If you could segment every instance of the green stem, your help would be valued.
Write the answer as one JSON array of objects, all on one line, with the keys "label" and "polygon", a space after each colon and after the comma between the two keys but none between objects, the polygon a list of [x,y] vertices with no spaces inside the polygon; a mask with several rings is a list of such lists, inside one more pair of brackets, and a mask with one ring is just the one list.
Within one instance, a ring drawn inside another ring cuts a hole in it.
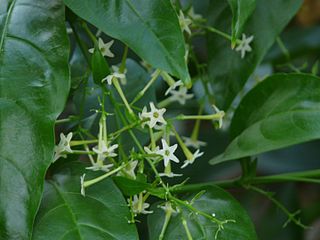
[{"label": "green stem", "polygon": [[131,115],[134,115],[134,113],[129,104],[124,94],[117,78],[113,77],[112,82],[121,98],[127,109]]},{"label": "green stem", "polygon": [[82,24],[81,24],[83,28],[86,32],[94,44],[97,45],[98,43],[96,37],[91,31],[87,25],[86,22],[82,21]]},{"label": "green stem", "polygon": [[161,101],[157,104],[158,108],[164,108],[168,106],[168,105],[172,103],[172,101],[171,97],[169,97]]},{"label": "green stem", "polygon": [[81,39],[74,26],[72,22],[70,20],[69,22],[70,26],[72,29],[75,39],[79,46],[84,57],[85,57],[86,61],[87,62],[89,67],[91,67],[91,63],[90,58],[88,51],[88,48],[87,47]]},{"label": "green stem", "polygon": [[265,191],[262,189],[252,186],[248,186],[247,189],[254,191],[266,197],[267,198],[279,208],[282,212],[288,216],[288,220],[283,226],[284,228],[287,224],[287,223],[291,221],[295,223],[296,225],[301,227],[305,229],[308,226],[306,226],[300,222],[300,220],[295,217],[300,211],[299,211],[292,213],[283,205],[276,199],[271,195],[274,194],[266,191]]},{"label": "green stem", "polygon": [[124,52],[122,57],[121,64],[119,70],[120,73],[124,73],[126,66],[126,61],[128,53],[128,47],[129,46],[125,45]]},{"label": "green stem", "polygon": [[144,95],[145,93],[150,87],[158,77],[160,74],[160,70],[157,69],[152,75],[152,77],[144,88],[138,93],[134,99],[130,104],[131,105],[132,105],[136,102],[140,100]]},{"label": "green stem", "polygon": [[74,146],[85,145],[95,143],[96,143],[99,141],[96,139],[92,140],[86,140],[72,141],[70,142],[70,146]]},{"label": "green stem", "polygon": [[79,154],[81,155],[84,154],[91,154],[92,155],[97,154],[95,152],[91,151],[87,152],[89,151],[77,150],[72,150],[72,153],[67,152],[67,154],[77,154],[75,155]]},{"label": "green stem", "polygon": [[239,178],[229,180],[219,181],[208,182],[204,183],[174,186],[169,190],[173,193],[179,193],[197,191],[206,188],[206,187],[215,185],[220,187],[227,188],[240,187],[244,185],[261,184],[275,183],[292,182],[299,182],[316,183],[320,183],[320,176],[320,169],[315,170],[297,172],[280,174],[268,176],[264,176],[251,178],[245,183]]},{"label": "green stem", "polygon": [[[193,141],[197,141],[199,133],[200,126],[201,120],[202,119],[197,119],[194,126],[191,136],[191,138]],[[199,110],[198,115],[201,115],[202,113],[204,104],[201,104]]]},{"label": "green stem", "polygon": [[182,223],[186,233],[188,240],[193,240],[192,236],[188,227],[186,219],[182,217]]},{"label": "green stem", "polygon": [[175,118],[177,120],[198,120],[196,119],[205,120],[217,120],[221,119],[224,115],[224,112],[222,111],[214,114],[208,115],[180,115]]},{"label": "green stem", "polygon": [[84,185],[83,183],[84,188],[88,187],[103,180],[104,179],[116,173],[122,169],[127,165],[125,164],[122,165],[115,169],[109,172],[108,172],[105,174],[94,179],[86,181],[84,181]]},{"label": "green stem", "polygon": [[232,40],[232,37],[230,35],[223,32],[213,27],[199,25],[199,27],[201,27],[209,31],[210,32],[215,33],[225,38],[230,41]]},{"label": "green stem", "polygon": [[55,124],[60,124],[70,122],[74,120],[70,118],[65,118],[67,119],[59,119],[55,121]]}]

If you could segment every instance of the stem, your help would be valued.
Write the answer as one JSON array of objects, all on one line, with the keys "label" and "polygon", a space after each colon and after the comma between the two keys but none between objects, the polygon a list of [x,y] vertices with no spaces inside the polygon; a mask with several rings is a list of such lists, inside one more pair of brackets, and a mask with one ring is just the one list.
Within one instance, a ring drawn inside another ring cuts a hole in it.
[{"label": "stem", "polygon": [[300,220],[295,218],[295,216],[301,211],[299,211],[292,213],[283,205],[276,199],[272,196],[272,193],[265,191],[262,189],[252,186],[248,186],[247,189],[254,191],[264,196],[270,200],[273,203],[282,211],[288,216],[288,221],[282,226],[284,227],[286,226],[288,222],[292,221],[293,222],[297,225],[305,229],[308,226],[306,226],[300,222]]},{"label": "stem", "polygon": [[[319,183],[320,183],[320,179],[315,179],[320,177],[320,169],[315,170],[305,171],[299,172],[287,173],[274,175],[250,178],[245,184],[264,184],[272,183],[295,182]],[[206,183],[193,184],[174,186],[169,190],[173,193],[179,193],[197,191],[205,188],[209,186],[218,186],[226,188],[240,187],[244,185],[243,181],[239,178],[234,179],[221,181],[206,182]]]},{"label": "stem", "polygon": [[169,97],[163,100],[157,104],[158,108],[164,108],[168,106],[168,105],[172,103],[172,101],[171,97]]},{"label": "stem", "polygon": [[180,115],[175,118],[177,120],[198,120],[196,119],[205,120],[217,120],[222,119],[220,118],[224,116],[224,112],[219,112],[214,114],[208,115]]},{"label": "stem", "polygon": [[120,73],[124,73],[126,66],[126,61],[128,53],[128,47],[129,46],[125,45],[124,52],[122,57],[121,64],[119,70]]},{"label": "stem", "polygon": [[130,104],[131,105],[132,105],[143,97],[145,93],[150,87],[158,77],[159,76],[161,71],[157,69],[152,75],[152,77],[145,87],[141,90]]},{"label": "stem", "polygon": [[186,219],[182,217],[182,223],[188,238],[188,240],[193,240],[192,236],[188,227]]},{"label": "stem", "polygon": [[64,119],[59,119],[55,121],[55,124],[60,124],[68,122],[70,122],[74,119],[68,118]]},{"label": "stem", "polygon": [[86,140],[72,141],[70,142],[70,146],[74,146],[85,145],[95,143],[96,143],[99,141],[96,139],[92,140]]},{"label": "stem", "polygon": [[125,105],[127,109],[131,115],[134,115],[134,113],[129,104],[124,94],[117,78],[113,77],[112,81],[117,91]]},{"label": "stem", "polygon": [[209,31],[210,32],[215,33],[225,38],[230,41],[232,40],[231,36],[230,35],[223,32],[213,27],[199,25],[199,27],[201,27]]},{"label": "stem", "polygon": [[66,153],[69,154],[81,154],[79,155],[84,154],[89,154],[87,155],[91,154],[92,155],[97,154],[95,152],[91,151],[87,152],[89,151],[77,150],[72,150],[72,152],[71,153],[69,152]]},{"label": "stem", "polygon": [[127,164],[124,164],[115,169],[103,175],[91,180],[85,181],[83,185],[85,188],[90,186],[101,181],[106,178],[110,176],[119,171],[125,167],[126,167]]},{"label": "stem", "polygon": [[[201,120],[202,119],[197,119],[195,123],[194,128],[191,135],[191,139],[194,141],[197,141],[199,133],[200,126]],[[204,104],[201,104],[199,110],[198,115],[201,115],[202,113]]]},{"label": "stem", "polygon": [[91,67],[91,64],[89,55],[87,47],[81,39],[74,26],[72,22],[70,20],[69,22],[70,26],[72,29],[75,39],[79,46],[84,57],[85,57],[86,61],[87,62],[89,67]]},{"label": "stem", "polygon": [[86,32],[92,41],[95,45],[97,44],[97,40],[95,36],[88,27],[86,23],[83,21],[82,24],[81,24],[83,28]]}]

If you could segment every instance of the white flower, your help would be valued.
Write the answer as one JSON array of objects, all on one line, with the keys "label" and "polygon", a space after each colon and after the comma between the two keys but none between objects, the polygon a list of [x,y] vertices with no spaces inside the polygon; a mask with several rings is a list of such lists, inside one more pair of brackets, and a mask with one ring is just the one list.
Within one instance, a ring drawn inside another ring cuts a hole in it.
[{"label": "white flower", "polygon": [[166,172],[162,173],[159,173],[159,176],[164,177],[169,177],[170,178],[182,176],[184,174],[176,174],[172,172],[168,173],[164,173]]},{"label": "white flower", "polygon": [[179,18],[179,23],[182,31],[186,31],[189,35],[191,35],[191,31],[189,27],[189,26],[192,22],[192,20],[188,18],[185,17],[182,11],[183,10],[180,10],[178,18]]},{"label": "white flower", "polygon": [[119,68],[118,68],[115,66],[111,67],[113,68],[114,72],[111,74],[107,76],[101,80],[102,84],[104,81],[107,81],[108,85],[112,85],[112,82],[113,78],[117,78],[121,83],[126,82],[126,77],[125,73],[121,73],[119,72]]},{"label": "white flower", "polygon": [[197,15],[194,11],[194,9],[195,8],[191,7],[188,12],[188,16],[193,20],[201,20],[203,19],[202,15],[198,14]]},{"label": "white flower", "polygon": [[136,165],[137,167],[138,161],[136,160],[134,161],[132,161],[125,166],[120,172],[118,172],[117,176],[122,176],[126,177],[128,176],[133,179],[136,179],[135,171]]},{"label": "white flower", "polygon": [[166,202],[164,206],[160,206],[161,210],[162,208],[166,213],[170,212],[168,213],[177,213],[178,211],[172,208],[172,204],[170,202]]},{"label": "white flower", "polygon": [[177,101],[182,105],[184,105],[188,99],[194,98],[192,97],[195,95],[191,94],[188,94],[187,92],[187,88],[185,87],[180,87],[178,91],[174,90],[171,90],[170,93],[172,96],[170,97],[172,101]]},{"label": "white flower", "polygon": [[80,177],[81,190],[80,191],[82,196],[85,196],[85,190],[84,183],[85,175],[87,174],[84,174],[81,176]]},{"label": "white flower", "polygon": [[[143,202],[142,195],[139,196],[139,197],[136,195],[133,196],[132,206],[132,210],[135,215],[140,213],[145,214],[150,214],[154,212],[152,211],[148,211],[145,209],[149,208],[150,204],[148,203]],[[129,200],[128,201],[129,203]]]},{"label": "white flower", "polygon": [[99,149],[99,146],[95,146],[92,150],[96,153],[98,154],[98,159],[103,160],[107,157],[114,157],[118,155],[115,152],[114,154],[114,150],[118,148],[118,144],[110,145],[112,146],[107,146],[107,145],[103,139],[101,142],[101,149]]},{"label": "white flower", "polygon": [[[159,150],[159,146],[156,146],[156,147],[153,151],[147,147],[145,145],[144,149],[147,154],[153,155],[157,154],[157,153]],[[148,159],[155,160],[156,160],[160,157],[158,156],[154,156],[152,157],[148,157]]]},{"label": "white flower", "polygon": [[166,90],[165,95],[166,96],[173,90],[174,90],[179,86],[183,85],[182,81],[180,80],[177,81]]},{"label": "white flower", "polygon": [[98,171],[100,170],[105,172],[109,172],[111,170],[109,169],[113,167],[113,164],[109,164],[105,165],[103,163],[97,162],[98,163],[93,163],[92,166],[88,167],[86,167],[86,169],[94,171]]},{"label": "white flower", "polygon": [[[112,53],[110,49],[114,42],[114,40],[112,40],[106,43],[105,44],[101,38],[99,38],[98,41],[98,46],[103,56],[112,57],[114,57],[114,54]],[[91,54],[92,53],[94,52],[94,48],[92,48],[88,50]]]},{"label": "white flower", "polygon": [[163,119],[163,114],[164,114],[166,110],[165,108],[157,109],[153,103],[154,102],[150,102],[150,108],[152,109],[148,113],[146,107],[144,107],[141,114],[139,114],[139,118],[142,120],[146,119],[150,119],[142,124],[143,125],[148,124],[150,128],[153,128],[158,123],[166,124],[166,122],[164,118]]},{"label": "white flower", "polygon": [[175,150],[176,150],[178,145],[176,144],[175,144],[172,146],[168,146],[167,142],[163,139],[161,139],[162,145],[162,149],[158,150],[156,153],[162,156],[164,161],[164,166],[166,167],[168,164],[170,160],[174,162],[179,163],[179,159],[174,155]]},{"label": "white flower", "polygon": [[72,132],[68,133],[66,137],[62,132],[60,135],[60,141],[58,145],[56,146],[55,147],[54,152],[55,150],[54,160],[52,161],[55,161],[61,157],[67,158],[66,157],[66,155],[62,153],[67,152],[71,153],[73,152],[70,146],[70,142],[72,138],[73,134]]},{"label": "white flower", "polygon": [[113,72],[116,73],[117,73],[118,77],[117,77],[120,81],[122,85],[126,85],[127,83],[126,75],[127,71],[127,69],[123,69],[125,70],[121,73],[120,74],[119,67],[113,65],[112,68]]},{"label": "white flower", "polygon": [[251,43],[254,37],[255,36],[252,36],[248,37],[247,39],[245,34],[242,34],[242,39],[241,39],[239,44],[238,45],[235,50],[241,52],[241,58],[244,58],[246,53],[247,52],[251,52],[252,50],[251,46],[250,48],[250,43]]},{"label": "white flower", "polygon": [[200,152],[199,148],[198,150],[195,150],[197,151],[193,153],[193,157],[190,159],[185,160],[183,166],[182,164],[181,168],[185,168],[187,165],[192,164],[193,164],[196,158],[200,157],[205,153],[201,152]]},{"label": "white flower", "polygon": [[214,108],[214,109],[216,113],[216,114],[220,114],[220,117],[218,121],[219,123],[219,128],[222,128],[223,124],[223,117],[225,116],[225,112],[221,110],[220,110],[214,105],[211,106]]},{"label": "white flower", "polygon": [[191,139],[193,138],[184,137],[183,135],[182,139],[183,137],[184,142],[187,147],[192,147],[196,149],[200,148],[202,146],[206,146],[207,144],[207,143],[202,141]]}]

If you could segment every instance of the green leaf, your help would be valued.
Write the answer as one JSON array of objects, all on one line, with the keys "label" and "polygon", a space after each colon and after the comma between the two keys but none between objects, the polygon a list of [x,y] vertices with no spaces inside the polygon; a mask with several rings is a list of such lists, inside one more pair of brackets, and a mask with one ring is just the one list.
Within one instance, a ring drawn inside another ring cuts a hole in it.
[{"label": "green leaf", "polygon": [[116,176],[118,177],[113,177],[113,180],[123,193],[124,195],[128,196],[132,196],[137,194],[150,187],[150,184],[141,181],[125,178],[127,177]]},{"label": "green leaf", "polygon": [[184,39],[180,27],[177,15],[170,2],[158,0],[153,1],[145,0],[141,1],[125,0],[96,0],[98,1],[84,0],[80,1],[76,0],[64,0],[65,4],[78,15],[112,37],[120,40],[129,46],[133,50],[143,59],[155,67],[166,71],[183,80],[188,84],[191,83],[186,64],[184,59],[185,51]]},{"label": "green leaf", "polygon": [[[42,201],[41,207],[37,216],[34,229],[33,240],[53,240],[60,239],[71,240],[86,239],[103,240],[108,239],[129,240],[138,239],[138,235],[134,224],[127,224],[130,215],[128,206],[121,193],[110,179],[95,184],[86,189],[86,195],[84,198],[80,193],[80,177],[85,170],[83,164],[77,163],[72,164],[62,166],[63,172],[56,173],[53,177],[54,181],[50,181],[46,182],[44,195]],[[85,179],[91,179],[98,174],[92,172],[87,172]]]},{"label": "green leaf", "polygon": [[240,37],[242,33],[246,23],[248,19],[252,14],[255,8],[256,4],[256,0],[228,0],[230,6],[232,11],[233,16],[232,21],[232,44],[234,45],[236,44],[236,40]]},{"label": "green leaf", "polygon": [[[228,240],[232,239],[243,240],[253,240],[257,239],[253,224],[245,211],[242,207],[231,195],[220,188],[215,186],[204,188],[205,193],[195,200],[192,206],[197,209],[210,215],[214,213],[217,219],[222,220],[233,220],[236,222],[230,222],[223,224],[224,228],[218,235],[217,240]],[[187,224],[193,239],[214,240],[217,229],[217,224],[216,224],[202,216],[190,213],[187,209],[183,208],[182,212],[173,214],[170,220],[164,236],[164,240],[179,239],[188,239],[184,228],[182,224],[182,216],[187,220]],[[156,206],[160,204],[159,203],[152,206],[153,213],[148,216],[149,235],[151,240],[155,240],[159,237],[165,217],[165,212]],[[185,199],[189,201],[193,198],[191,195]]]},{"label": "green leaf", "polygon": [[242,100],[235,113],[231,125],[232,141],[227,148],[224,153],[210,161],[211,165],[243,157],[250,156],[304,142],[320,138],[320,127],[319,123],[320,119],[320,79],[311,75],[303,74],[277,74],[266,79],[249,92]]},{"label": "green leaf", "polygon": [[[242,89],[247,80],[272,45],[279,34],[298,10],[301,4],[302,0],[257,0],[256,8],[253,14],[247,22],[243,31],[247,37],[253,35],[254,39],[251,43],[252,51],[246,53],[245,57],[242,59],[239,52],[231,49],[229,41],[213,33],[208,35],[209,73],[210,79],[217,105],[221,109],[227,110],[230,105],[236,96]],[[211,1],[209,13],[209,23],[220,30],[229,29],[231,18],[230,20],[231,13],[227,1],[223,0]]]},{"label": "green leaf", "polygon": [[[108,65],[102,54],[99,49],[98,46],[95,46],[91,61],[92,69],[93,79],[96,84],[101,85],[102,83],[101,84],[102,79],[106,77],[109,73],[110,75],[110,70]],[[104,84],[106,84],[105,82]]]},{"label": "green leaf", "polygon": [[64,6],[60,0],[2,0],[0,4],[0,184],[0,239],[29,239],[33,223],[42,193],[45,173],[53,158],[54,142],[54,134],[53,129],[55,120],[64,107],[70,86],[68,63],[68,50],[69,46],[66,32],[64,12]]}]

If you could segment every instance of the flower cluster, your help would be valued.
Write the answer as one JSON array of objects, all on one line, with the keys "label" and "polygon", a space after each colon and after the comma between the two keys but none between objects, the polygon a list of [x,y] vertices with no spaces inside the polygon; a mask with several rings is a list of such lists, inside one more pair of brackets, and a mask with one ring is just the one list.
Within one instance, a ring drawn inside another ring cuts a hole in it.
[{"label": "flower cluster", "polygon": [[[174,198],[166,181],[170,178],[177,177],[178,181],[182,178],[184,169],[194,164],[204,153],[201,148],[207,143],[199,140],[199,128],[202,121],[209,121],[214,122],[222,128],[224,113],[213,104],[213,114],[203,114],[208,99],[201,98],[198,102],[188,85],[184,84],[184,79],[176,79],[167,72],[160,69],[152,69],[151,65],[143,62],[150,75],[150,80],[132,100],[128,99],[122,88],[128,87],[127,78],[128,73],[125,67],[126,54],[125,52],[119,65],[111,67],[111,73],[101,78],[101,90],[103,94],[99,97],[100,109],[96,109],[96,113],[100,117],[98,133],[94,135],[80,132],[60,135],[60,141],[55,148],[54,161],[69,154],[87,154],[90,165],[86,166],[85,171],[80,177],[80,192],[82,196],[90,195],[90,191],[85,191],[91,186],[109,177],[113,176],[126,182],[143,186],[130,194],[127,201],[130,208],[132,217],[128,222],[133,223],[138,214],[149,214],[153,213],[148,202],[149,195],[162,198],[166,203],[160,207],[165,211],[167,222],[173,214],[178,214],[180,210],[179,204],[183,204]],[[178,18],[182,32],[186,32],[185,37],[190,38],[197,27],[197,23],[202,21],[201,15],[195,14],[192,7],[184,12],[180,10]],[[136,104],[145,94],[155,82],[161,80],[166,89],[161,97],[162,101],[146,99],[145,104],[141,105]],[[186,105],[187,103],[198,104],[199,110],[196,115],[184,115],[181,110],[176,116],[169,106]],[[98,41],[94,41],[103,57],[115,57],[111,50],[114,39],[106,43],[99,37]],[[192,121],[194,125],[190,137],[180,136],[179,126],[182,121]],[[241,57],[251,50],[249,45],[253,38],[248,38],[244,36],[235,50],[241,52]],[[186,63],[192,52],[192,47],[188,45],[185,57]],[[117,129],[109,132],[113,127],[108,126],[111,120],[117,121]],[[108,106],[108,110],[114,114],[106,113],[105,106]],[[172,171],[174,166],[181,173]],[[94,53],[95,49],[91,48],[89,52]],[[129,145],[130,149],[125,148]]]}]

